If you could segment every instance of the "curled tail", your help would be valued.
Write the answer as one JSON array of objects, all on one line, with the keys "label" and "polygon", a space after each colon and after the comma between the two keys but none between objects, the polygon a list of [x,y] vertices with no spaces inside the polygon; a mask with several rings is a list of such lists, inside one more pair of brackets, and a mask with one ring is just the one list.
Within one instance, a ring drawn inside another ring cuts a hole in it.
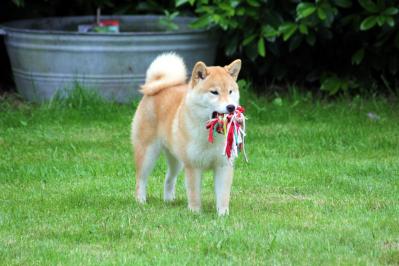
[{"label": "curled tail", "polygon": [[145,95],[151,96],[156,94],[163,89],[174,86],[186,83],[186,67],[184,63],[182,58],[174,53],[165,53],[158,56],[151,64],[148,69],[146,73],[146,79],[145,84],[141,86],[141,92]]}]

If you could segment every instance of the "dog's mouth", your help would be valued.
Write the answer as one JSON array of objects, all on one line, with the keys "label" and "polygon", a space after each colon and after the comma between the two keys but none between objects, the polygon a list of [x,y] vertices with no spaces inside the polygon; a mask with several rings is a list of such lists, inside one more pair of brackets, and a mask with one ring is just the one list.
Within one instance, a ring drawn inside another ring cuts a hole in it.
[{"label": "dog's mouth", "polygon": [[216,111],[215,110],[212,114],[212,119],[216,118],[220,116],[223,116],[228,113],[220,113]]},{"label": "dog's mouth", "polygon": [[[211,118],[212,116],[212,119],[216,118],[220,116],[225,116],[223,115],[230,114],[228,112],[222,113],[215,111],[213,112]],[[234,112],[230,113],[231,114]]]},{"label": "dog's mouth", "polygon": [[217,118],[220,114],[217,112],[215,111],[213,112],[211,117],[213,118],[211,119]]}]

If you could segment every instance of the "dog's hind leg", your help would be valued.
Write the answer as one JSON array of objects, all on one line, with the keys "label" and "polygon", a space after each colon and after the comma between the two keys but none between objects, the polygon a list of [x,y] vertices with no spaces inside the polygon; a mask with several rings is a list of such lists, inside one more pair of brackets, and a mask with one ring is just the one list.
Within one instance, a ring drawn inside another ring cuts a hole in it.
[{"label": "dog's hind leg", "polygon": [[160,144],[157,140],[152,143],[147,145],[143,145],[142,143],[138,143],[135,147],[136,176],[136,200],[141,203],[146,203],[146,189],[148,177],[150,174],[155,164],[160,152]]},{"label": "dog's hind leg", "polygon": [[167,173],[165,178],[164,191],[164,201],[168,202],[169,201],[173,201],[175,198],[175,186],[178,174],[182,168],[182,163],[173,155],[166,149],[165,148],[165,153],[167,161],[168,167]]}]

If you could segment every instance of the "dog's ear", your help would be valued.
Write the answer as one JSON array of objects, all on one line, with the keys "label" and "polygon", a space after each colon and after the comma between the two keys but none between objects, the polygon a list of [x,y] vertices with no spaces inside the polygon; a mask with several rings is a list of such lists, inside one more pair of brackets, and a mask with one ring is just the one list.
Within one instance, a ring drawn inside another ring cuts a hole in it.
[{"label": "dog's ear", "polygon": [[192,72],[192,79],[191,77],[192,87],[194,87],[200,80],[204,80],[207,76],[208,75],[205,63],[204,63],[201,61],[200,61],[195,64],[195,65]]},{"label": "dog's ear", "polygon": [[236,59],[230,64],[226,66],[225,67],[225,68],[228,72],[233,78],[235,80],[237,80],[239,72],[240,72],[241,66],[241,61],[240,59]]}]

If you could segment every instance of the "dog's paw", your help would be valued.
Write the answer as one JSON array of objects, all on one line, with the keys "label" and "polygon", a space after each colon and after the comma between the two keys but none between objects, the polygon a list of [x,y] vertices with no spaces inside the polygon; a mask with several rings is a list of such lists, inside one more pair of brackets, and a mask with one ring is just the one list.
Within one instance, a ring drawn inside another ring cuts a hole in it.
[{"label": "dog's paw", "polygon": [[229,214],[229,208],[218,208],[218,209],[217,211],[219,216],[228,216]]},{"label": "dog's paw", "polygon": [[188,206],[189,210],[193,213],[197,213],[196,214],[200,213],[201,209],[201,207],[199,206],[189,206],[191,205]]},{"label": "dog's paw", "polygon": [[165,193],[164,196],[164,202],[171,202],[175,201],[175,194],[173,193]]},{"label": "dog's paw", "polygon": [[146,202],[146,197],[142,196],[136,196],[136,202],[138,202],[140,204],[145,204]]}]

